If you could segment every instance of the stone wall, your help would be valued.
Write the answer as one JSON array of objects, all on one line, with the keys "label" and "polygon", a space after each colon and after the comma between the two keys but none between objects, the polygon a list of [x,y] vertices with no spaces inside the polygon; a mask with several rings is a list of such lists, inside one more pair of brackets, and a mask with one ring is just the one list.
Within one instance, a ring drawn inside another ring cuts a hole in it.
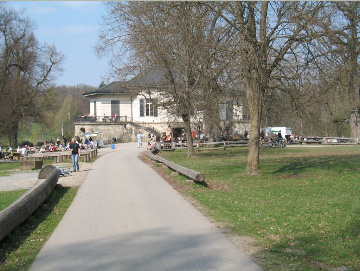
[{"label": "stone wall", "polygon": [[150,131],[156,131],[160,133],[165,132],[168,134],[170,133],[167,123],[112,123],[108,123],[95,122],[93,123],[75,123],[75,135],[80,135],[84,133],[80,129],[85,127],[85,131],[90,133],[100,131],[96,139],[101,139],[105,143],[110,143],[112,138],[116,138],[116,142],[133,142],[137,141],[136,135],[139,130],[145,137]]},{"label": "stone wall", "polygon": [[[133,122],[123,123],[101,122],[94,122],[90,123],[86,122],[82,123],[75,123],[75,135],[80,135],[84,133],[79,128],[85,128],[85,131],[90,133],[100,131],[100,133],[95,139],[102,140],[106,144],[111,142],[112,138],[116,138],[116,142],[133,142],[137,141],[136,135],[139,130],[144,136],[145,138],[149,132],[155,133],[153,132],[155,131],[161,134],[164,132],[168,135],[171,131],[172,128],[184,128],[183,123],[171,123],[171,127],[167,122]],[[243,135],[245,132],[250,133],[250,121],[241,120],[236,122],[232,122],[233,131],[237,131],[237,133]],[[197,129],[194,126],[193,129]]]}]

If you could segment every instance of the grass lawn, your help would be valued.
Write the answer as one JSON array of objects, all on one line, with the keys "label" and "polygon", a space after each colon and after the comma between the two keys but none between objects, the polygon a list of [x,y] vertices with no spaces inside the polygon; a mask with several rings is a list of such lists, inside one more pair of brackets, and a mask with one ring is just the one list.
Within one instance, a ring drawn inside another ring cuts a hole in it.
[{"label": "grass lawn", "polygon": [[1,211],[11,204],[16,200],[24,193],[28,190],[15,190],[13,191],[0,191],[0,211]]},{"label": "grass lawn", "polygon": [[246,147],[229,149],[225,151],[213,151],[199,152],[190,158],[186,156],[186,150],[160,153],[164,158],[201,172],[206,176],[207,187],[186,184],[185,178],[177,178],[178,185],[182,186],[181,190],[205,207],[207,215],[227,226],[234,234],[253,238],[261,249],[252,256],[259,261],[265,270],[360,270],[360,146],[323,147],[266,149],[260,149],[260,158],[261,176],[247,177],[242,174],[246,166],[248,150]]}]

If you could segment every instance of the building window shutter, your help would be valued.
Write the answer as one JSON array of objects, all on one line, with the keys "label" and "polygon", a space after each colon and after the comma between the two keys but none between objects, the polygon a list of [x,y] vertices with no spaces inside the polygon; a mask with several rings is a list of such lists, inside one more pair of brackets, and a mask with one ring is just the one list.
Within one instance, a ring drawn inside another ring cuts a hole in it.
[{"label": "building window shutter", "polygon": [[144,117],[144,105],[145,107],[144,103],[144,99],[140,99],[140,117]]},{"label": "building window shutter", "polygon": [[154,100],[154,117],[158,117],[158,109],[157,100]]},{"label": "building window shutter", "polygon": [[118,117],[120,114],[120,101],[118,100],[111,100],[111,115],[113,116],[117,115]]}]

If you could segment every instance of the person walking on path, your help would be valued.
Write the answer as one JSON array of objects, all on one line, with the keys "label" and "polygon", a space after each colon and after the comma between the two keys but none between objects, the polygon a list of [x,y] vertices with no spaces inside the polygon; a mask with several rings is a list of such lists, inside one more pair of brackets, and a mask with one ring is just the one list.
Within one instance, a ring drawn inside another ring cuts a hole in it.
[{"label": "person walking on path", "polygon": [[78,160],[81,153],[80,152],[80,147],[78,143],[76,143],[75,138],[72,138],[72,140],[70,144],[69,149],[72,152],[71,155],[73,167],[73,172],[79,171],[79,165]]},{"label": "person walking on path", "polygon": [[140,130],[137,135],[138,141],[138,148],[142,147],[142,133],[141,135]]}]

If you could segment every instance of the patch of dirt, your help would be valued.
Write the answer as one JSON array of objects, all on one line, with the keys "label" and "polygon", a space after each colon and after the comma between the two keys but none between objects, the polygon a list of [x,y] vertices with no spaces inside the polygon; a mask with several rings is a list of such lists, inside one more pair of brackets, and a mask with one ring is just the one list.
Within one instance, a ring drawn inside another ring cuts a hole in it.
[{"label": "patch of dirt", "polygon": [[211,180],[207,182],[209,188],[214,190],[223,191],[231,191],[231,190],[228,185],[229,184],[222,182],[224,181],[222,181]]},{"label": "patch of dirt", "polygon": [[[145,156],[144,153],[140,153],[138,157],[142,161],[153,169],[165,180],[175,189],[188,201],[196,208],[216,226],[223,234],[245,254],[253,258],[254,262],[259,262],[261,261],[260,257],[254,258],[253,255],[258,252],[264,249],[264,248],[257,246],[254,238],[246,236],[240,236],[233,233],[231,229],[224,223],[220,223],[215,221],[210,217],[206,214],[210,212],[206,207],[202,206],[197,200],[189,196],[184,193],[185,190],[190,189],[191,185],[183,185],[178,183],[180,182],[175,181],[174,177],[170,176],[167,172],[163,167],[156,166],[156,162]],[[229,191],[229,188],[227,188],[226,184],[222,185],[216,185],[214,181],[208,181],[208,189],[215,189],[220,190]]]}]

